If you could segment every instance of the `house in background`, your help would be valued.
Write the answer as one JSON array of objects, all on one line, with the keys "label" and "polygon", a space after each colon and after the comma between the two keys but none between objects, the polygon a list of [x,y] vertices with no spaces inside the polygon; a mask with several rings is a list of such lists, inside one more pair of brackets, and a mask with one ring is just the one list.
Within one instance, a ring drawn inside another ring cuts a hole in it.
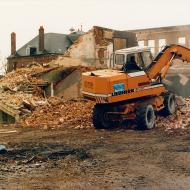
[{"label": "house in background", "polygon": [[102,67],[107,67],[111,53],[116,50],[134,46],[137,45],[136,35],[134,33],[123,31],[118,31],[101,27],[95,26],[89,31],[85,33],[82,31],[73,31],[69,34],[44,33],[44,28],[41,26],[39,30],[39,35],[27,43],[22,47],[18,50],[16,50],[16,34],[14,33],[11,34],[11,54],[8,58],[7,68],[8,72],[9,72],[17,68],[26,67],[30,64],[34,62],[40,64],[49,63],[55,60],[61,61],[63,65],[68,63],[72,65],[80,65]]},{"label": "house in background", "polygon": [[15,68],[25,67],[29,64],[36,62],[40,64],[47,63],[58,58],[58,56],[63,55],[66,50],[70,47],[79,36],[83,34],[83,32],[81,31],[76,31],[69,34],[48,33],[44,33],[44,29],[42,25],[39,30],[39,35],[34,38],[18,50],[16,50],[16,34],[13,32],[11,35],[11,55],[6,59],[8,59],[7,68],[8,72],[17,69]]}]

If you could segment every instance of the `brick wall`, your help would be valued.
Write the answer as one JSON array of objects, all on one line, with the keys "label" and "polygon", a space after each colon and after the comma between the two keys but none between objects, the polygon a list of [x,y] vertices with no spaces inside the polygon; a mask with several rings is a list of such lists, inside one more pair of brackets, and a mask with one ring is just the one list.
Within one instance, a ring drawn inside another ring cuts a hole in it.
[{"label": "brick wall", "polygon": [[41,64],[48,63],[54,60],[59,59],[57,58],[61,55],[55,55],[51,54],[53,55],[39,55],[35,56],[15,57],[8,58],[7,67],[7,72],[11,72],[11,71],[16,69],[18,68],[27,67],[27,66],[32,64],[33,63],[37,63]]}]

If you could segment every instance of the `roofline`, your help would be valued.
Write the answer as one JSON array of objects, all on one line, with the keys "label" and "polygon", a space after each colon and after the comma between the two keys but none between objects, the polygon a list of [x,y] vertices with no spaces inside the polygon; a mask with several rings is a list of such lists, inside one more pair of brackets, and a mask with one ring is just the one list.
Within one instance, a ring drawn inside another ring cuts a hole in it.
[{"label": "roofline", "polygon": [[[150,51],[151,49],[151,48],[146,46],[142,47],[136,46],[137,47],[128,48],[117,50],[116,49],[115,53],[125,53],[132,52],[130,53],[140,52],[145,50]],[[138,49],[135,49],[136,48]]]},{"label": "roofline", "polygon": [[37,57],[49,55],[63,55],[65,54],[57,53],[50,53],[49,52],[42,54],[28,55],[23,56],[17,55],[19,56],[15,56],[9,55],[11,56],[7,57],[7,59],[20,58],[33,57]]},{"label": "roofline", "polygon": [[[36,38],[40,35],[39,34],[34,37],[29,41],[25,44],[23,45],[17,50],[15,51],[17,52],[23,48],[25,46],[31,42]],[[67,34],[63,34],[59,33],[47,32],[49,33],[44,33],[44,36],[48,34],[58,34],[67,36]]]},{"label": "roofline", "polygon": [[190,24],[188,25],[182,25],[168,26],[161,27],[147,28],[138,29],[132,30],[128,30],[126,31],[133,32],[138,32],[142,31],[155,30],[170,29],[177,29],[182,27],[186,28],[190,28]]}]

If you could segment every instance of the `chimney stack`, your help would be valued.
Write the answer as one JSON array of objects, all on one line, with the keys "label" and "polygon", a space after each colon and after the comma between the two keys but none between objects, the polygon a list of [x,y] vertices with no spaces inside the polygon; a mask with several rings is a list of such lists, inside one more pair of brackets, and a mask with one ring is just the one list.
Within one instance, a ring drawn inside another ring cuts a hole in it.
[{"label": "chimney stack", "polygon": [[44,30],[43,26],[40,26],[39,33],[39,51],[44,51]]},{"label": "chimney stack", "polygon": [[16,53],[16,33],[12,32],[11,35],[11,55],[15,55]]}]

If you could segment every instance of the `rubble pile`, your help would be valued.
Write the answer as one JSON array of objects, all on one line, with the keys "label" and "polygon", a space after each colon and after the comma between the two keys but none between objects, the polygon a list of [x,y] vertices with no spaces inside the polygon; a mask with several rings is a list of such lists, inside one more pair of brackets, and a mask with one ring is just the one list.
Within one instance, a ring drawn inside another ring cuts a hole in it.
[{"label": "rubble pile", "polygon": [[21,116],[25,116],[29,114],[40,104],[45,101],[43,93],[43,89],[39,88],[37,84],[41,84],[45,82],[39,77],[39,74],[48,70],[49,70],[49,68],[45,68],[39,65],[34,65],[29,68],[22,68],[15,71],[13,71],[9,73],[2,78],[0,80],[0,107],[1,111],[2,111],[13,117],[17,120]]},{"label": "rubble pile", "polygon": [[[22,126],[41,127],[39,126],[48,127],[53,127],[66,126],[73,127],[77,129],[88,128],[92,127],[92,109],[95,103],[87,100],[81,99],[66,101],[60,98],[56,97],[52,97],[48,98],[44,97],[43,90],[37,85],[45,83],[40,76],[41,74],[49,71],[56,68],[45,67],[38,65],[34,65],[28,68],[22,68],[7,74],[7,75],[0,79],[0,110],[16,118],[17,123]],[[185,98],[187,99],[183,99],[184,105],[179,108],[174,116],[165,117],[161,116],[157,117],[156,125],[167,130],[179,129],[183,129],[187,127],[190,123],[190,98]],[[80,67],[75,68],[80,70],[82,72],[89,71],[93,68]]]},{"label": "rubble pile", "polygon": [[[19,125],[24,126],[38,127],[43,126],[52,128],[53,127],[65,126],[66,125],[73,128],[78,129],[88,128],[92,127],[92,110],[95,103],[91,101],[83,100],[78,99],[78,100],[63,101],[59,98],[53,97],[47,100],[47,103],[42,106],[37,107],[31,115],[23,119],[19,123]],[[159,116],[156,123],[157,127],[167,130],[184,129],[190,124],[190,98],[186,98],[184,106],[179,108],[174,116],[165,117]]]},{"label": "rubble pile", "polygon": [[18,111],[18,114],[21,116],[23,116],[27,114],[32,112],[32,110],[40,104],[41,104],[42,100],[41,97],[30,95],[32,94],[22,93],[24,92],[11,93],[5,92],[1,92],[0,95],[0,105],[2,105],[8,109],[10,110],[11,109],[15,111]]},{"label": "rubble pile", "polygon": [[53,97],[49,98],[46,104],[42,106],[37,107],[34,111],[30,116],[26,118],[21,120],[18,124],[22,126],[33,126],[31,127],[40,126],[55,127],[68,125],[69,127],[73,127],[76,129],[89,128],[93,125],[91,120],[92,116],[92,109],[94,105],[94,102],[90,101],[82,100],[76,100],[64,101],[59,98]]},{"label": "rubble pile", "polygon": [[174,115],[166,117],[158,117],[156,124],[158,128],[159,127],[166,129],[166,131],[171,130],[179,129],[183,129],[187,128],[190,124],[190,98],[186,98],[182,100],[184,105],[179,107]]},{"label": "rubble pile", "polygon": [[7,89],[14,91],[19,91],[22,86],[30,85],[34,84],[43,83],[44,81],[39,77],[37,76],[41,73],[49,70],[51,68],[46,68],[40,65],[36,66],[37,65],[34,65],[28,68],[21,68],[15,71],[13,71],[7,74],[2,78],[0,80],[0,88]]},{"label": "rubble pile", "polygon": [[[91,103],[83,101],[70,101],[66,102],[59,98],[47,98],[43,89],[42,90],[43,85],[47,85],[47,82],[42,79],[41,75],[50,71],[59,68],[54,66],[46,67],[39,65],[35,64],[27,68],[21,68],[16,70],[9,73],[0,80],[0,110],[13,117],[17,123],[28,126],[51,125],[56,126],[69,123],[74,125],[78,128],[86,127],[87,125],[91,125],[90,119],[91,117]],[[90,69],[83,67],[77,67],[72,69],[77,69],[83,72]]]}]

